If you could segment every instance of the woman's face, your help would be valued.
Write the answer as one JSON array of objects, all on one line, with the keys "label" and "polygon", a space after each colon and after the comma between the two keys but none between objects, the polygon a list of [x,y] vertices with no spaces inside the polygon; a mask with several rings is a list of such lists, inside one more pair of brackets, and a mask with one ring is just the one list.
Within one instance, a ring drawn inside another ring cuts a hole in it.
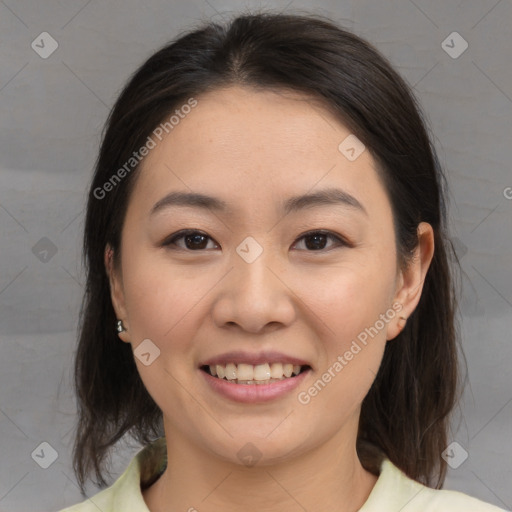
[{"label": "woman's face", "polygon": [[[249,88],[233,87],[197,97],[197,104],[160,142],[147,154],[127,209],[121,244],[121,273],[112,276],[112,296],[117,315],[128,329],[120,337],[133,345],[137,367],[148,391],[163,412],[167,437],[183,440],[208,454],[243,465],[251,456],[263,464],[304,453],[334,438],[355,440],[361,403],[377,374],[387,340],[399,334],[398,315],[407,316],[415,305],[407,303],[405,278],[398,268],[391,206],[370,154],[349,139],[338,149],[351,132],[312,100],[294,93],[257,92]],[[269,378],[269,373],[282,376],[291,363],[307,371],[266,385],[223,381],[204,372],[210,362],[217,372],[244,380]],[[202,194],[225,204],[224,208],[168,201],[154,207],[170,193]],[[170,241],[182,229],[199,232]],[[323,201],[313,196],[330,189],[331,193]],[[304,195],[312,199],[293,200]]]}]

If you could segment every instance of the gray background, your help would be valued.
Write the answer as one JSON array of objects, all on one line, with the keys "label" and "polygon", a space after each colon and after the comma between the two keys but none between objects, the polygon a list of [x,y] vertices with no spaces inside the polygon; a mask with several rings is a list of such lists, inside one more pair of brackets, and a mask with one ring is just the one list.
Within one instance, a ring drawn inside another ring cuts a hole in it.
[{"label": "gray background", "polygon": [[[433,1],[419,0],[374,1],[268,2],[131,0],[103,2],[96,0],[0,0],[0,241],[0,511],[50,511],[81,501],[70,461],[75,406],[71,384],[76,325],[83,286],[80,252],[86,190],[97,153],[101,129],[110,107],[130,74],[156,49],[198,21],[209,18],[221,20],[246,8],[269,8],[294,12],[304,9],[327,15],[377,45],[410,83],[426,111],[442,164],[449,174],[451,231],[464,269],[461,328],[469,369],[469,383],[452,440],[458,443],[452,457],[460,462],[466,449],[469,456],[457,469],[450,469],[445,488],[459,490],[509,510],[512,505],[512,465],[511,428],[512,406],[511,344],[512,260],[512,188],[510,148],[512,128],[512,30],[512,4],[510,0]],[[59,43],[56,51],[44,60],[30,46],[45,31]],[[127,442],[113,458],[113,478],[119,475],[139,447]],[[42,441],[50,444],[59,456],[46,470],[30,454],[40,453]],[[470,46],[455,59],[444,50],[459,52],[461,40],[446,38],[456,30]],[[89,497],[99,489],[89,484]]]}]

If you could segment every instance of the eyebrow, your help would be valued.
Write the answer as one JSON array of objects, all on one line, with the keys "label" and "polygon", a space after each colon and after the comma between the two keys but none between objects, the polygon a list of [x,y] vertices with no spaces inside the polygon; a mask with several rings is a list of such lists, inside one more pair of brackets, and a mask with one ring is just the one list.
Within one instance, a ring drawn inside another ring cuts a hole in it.
[{"label": "eyebrow", "polygon": [[[308,208],[329,205],[341,205],[358,210],[368,216],[367,212],[363,205],[353,196],[347,192],[336,188],[328,188],[313,193],[309,193],[288,198],[283,204],[282,209],[285,215],[290,213],[299,211]],[[173,191],[162,198],[151,208],[150,217],[167,208],[175,206],[193,207],[221,212],[226,212],[228,209],[228,204],[224,201],[218,198],[198,193]]]}]

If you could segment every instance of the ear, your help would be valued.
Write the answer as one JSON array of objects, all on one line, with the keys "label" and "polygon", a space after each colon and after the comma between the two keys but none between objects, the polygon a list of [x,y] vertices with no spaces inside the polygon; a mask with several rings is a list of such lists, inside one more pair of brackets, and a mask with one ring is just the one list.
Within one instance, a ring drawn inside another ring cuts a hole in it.
[{"label": "ear", "polygon": [[110,288],[110,293],[113,307],[118,320],[122,320],[125,331],[117,334],[124,342],[130,342],[128,335],[129,330],[128,319],[125,303],[124,291],[121,272],[116,269],[113,260],[113,249],[107,244],[105,249],[104,260],[106,271],[109,278]]},{"label": "ear", "polygon": [[393,321],[388,323],[387,336],[388,340],[394,339],[403,329],[408,318],[414,311],[420,299],[426,275],[431,263],[434,252],[434,234],[432,226],[422,221],[417,228],[418,243],[413,255],[406,268],[400,270],[397,281],[397,287],[394,299],[393,304],[400,304],[401,308],[397,313]]}]

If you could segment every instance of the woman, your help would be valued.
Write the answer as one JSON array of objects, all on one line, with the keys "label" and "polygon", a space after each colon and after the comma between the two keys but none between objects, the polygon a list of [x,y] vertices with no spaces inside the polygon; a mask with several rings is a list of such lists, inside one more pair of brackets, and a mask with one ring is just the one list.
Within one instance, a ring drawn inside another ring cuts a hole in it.
[{"label": "woman", "polygon": [[448,418],[460,395],[453,293],[445,220],[443,175],[411,91],[388,63],[371,45],[320,17],[262,14],[237,17],[225,27],[212,23],[184,35],[152,56],[132,77],[111,111],[90,191],[83,244],[88,277],[75,370],[79,412],[73,463],[82,489],[92,470],[104,485],[105,458],[126,432],[145,446],[111,487],[66,511],[226,511],[237,510],[378,511],[492,511],[500,509],[458,492],[441,490],[447,469],[442,453],[450,443]]}]

